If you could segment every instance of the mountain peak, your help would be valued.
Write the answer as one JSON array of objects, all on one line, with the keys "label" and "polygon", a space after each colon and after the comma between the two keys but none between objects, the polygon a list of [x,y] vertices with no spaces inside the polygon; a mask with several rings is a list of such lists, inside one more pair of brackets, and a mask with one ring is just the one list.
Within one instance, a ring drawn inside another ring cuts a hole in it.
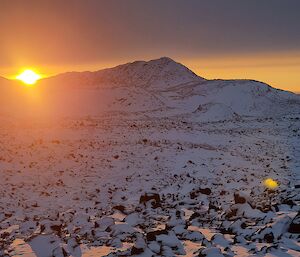
[{"label": "mountain peak", "polygon": [[160,57],[160,58],[149,61],[149,62],[153,61],[151,62],[159,62],[163,64],[167,64],[172,63],[179,64],[172,59],[172,58],[164,56],[165,57]]},{"label": "mountain peak", "polygon": [[148,61],[137,61],[116,66],[116,67],[105,69],[93,72],[71,72],[58,75],[46,80],[58,83],[61,85],[71,84],[77,86],[94,86],[98,87],[105,86],[127,86],[146,87],[154,90],[165,90],[169,87],[175,86],[186,83],[205,80],[200,77],[183,65],[175,61],[168,57],[161,57],[161,58]]},{"label": "mountain peak", "polygon": [[[175,65],[183,65],[175,61],[169,57],[164,57],[166,56],[158,58],[157,59],[153,59],[148,61],[140,60],[135,61],[126,63],[127,64],[122,64],[115,67],[119,67],[125,65],[140,65],[138,64],[147,65],[167,65],[173,63]],[[114,66],[113,68],[115,68]]]}]

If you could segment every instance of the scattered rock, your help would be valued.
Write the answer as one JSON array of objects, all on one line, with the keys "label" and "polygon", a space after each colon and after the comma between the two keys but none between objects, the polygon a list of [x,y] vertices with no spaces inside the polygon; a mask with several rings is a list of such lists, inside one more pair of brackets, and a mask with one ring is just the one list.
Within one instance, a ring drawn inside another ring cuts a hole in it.
[{"label": "scattered rock", "polygon": [[152,207],[155,208],[161,207],[161,199],[159,194],[155,193],[146,193],[140,197],[140,204],[142,204],[146,205],[147,202],[151,202]]}]

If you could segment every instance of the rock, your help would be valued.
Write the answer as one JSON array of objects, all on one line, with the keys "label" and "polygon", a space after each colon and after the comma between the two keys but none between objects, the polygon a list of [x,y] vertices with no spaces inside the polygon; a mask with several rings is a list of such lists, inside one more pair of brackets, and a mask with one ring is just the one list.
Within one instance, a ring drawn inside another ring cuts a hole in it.
[{"label": "rock", "polygon": [[158,253],[160,252],[160,248],[161,248],[160,244],[159,244],[155,241],[151,241],[148,245],[149,249],[155,253],[159,254]]},{"label": "rock", "polygon": [[120,239],[118,238],[114,238],[110,240],[107,244],[108,245],[115,248],[120,248],[122,247],[122,243]]},{"label": "rock", "polygon": [[300,232],[300,210],[292,221],[289,227],[288,232],[292,233],[296,233],[299,234]]},{"label": "rock", "polygon": [[114,206],[113,209],[120,211],[121,213],[125,213],[125,207],[122,205],[116,205],[118,206]]},{"label": "rock", "polygon": [[111,231],[112,236],[116,236],[120,234],[132,234],[136,232],[136,230],[131,226],[125,223],[120,223],[122,224],[116,224],[109,227]]},{"label": "rock", "polygon": [[195,231],[193,231],[189,233],[184,236],[184,238],[190,241],[194,242],[198,242],[202,241],[205,237],[204,236],[201,232]]},{"label": "rock", "polygon": [[129,215],[125,217],[125,222],[130,225],[133,226],[137,226],[135,225],[141,224],[143,223],[143,219],[141,219],[138,213],[133,213],[129,214]]},{"label": "rock", "polygon": [[52,228],[50,229],[56,232],[58,236],[60,236],[62,231],[62,225],[53,225],[49,227]]},{"label": "rock", "polygon": [[134,245],[131,250],[131,255],[136,255],[140,254],[144,252],[144,249],[142,248],[136,248]]},{"label": "rock", "polygon": [[143,253],[146,246],[146,244],[143,238],[139,237],[138,236],[136,243],[135,241],[135,245],[131,248],[131,255],[137,255]]},{"label": "rock", "polygon": [[294,201],[290,199],[284,199],[282,202],[282,204],[285,204],[290,206],[291,207],[295,206],[296,205]]},{"label": "rock", "polygon": [[155,230],[157,231],[152,231],[147,233],[146,237],[147,241],[154,241],[156,240],[156,236],[164,234],[167,235],[168,233],[168,231],[166,230]]},{"label": "rock", "polygon": [[241,204],[246,203],[246,198],[242,196],[238,193],[236,193],[235,192],[234,197],[235,204]]},{"label": "rock", "polygon": [[199,191],[201,194],[210,195],[211,193],[211,189],[209,188],[205,188],[203,189],[199,189]]},{"label": "rock", "polygon": [[216,247],[213,247],[209,248],[205,248],[201,249],[198,256],[201,257],[224,257],[224,255],[222,254],[220,249]]},{"label": "rock", "polygon": [[153,208],[157,208],[161,206],[161,199],[159,194],[155,193],[146,193],[140,197],[140,204],[144,204],[146,207],[146,203],[150,201]]},{"label": "rock", "polygon": [[270,233],[264,235],[264,241],[268,243],[273,243],[274,241],[274,235],[271,231]]},{"label": "rock", "polygon": [[234,219],[236,217],[238,209],[235,207],[236,208],[231,207],[226,213],[225,218],[229,220]]},{"label": "rock", "polygon": [[157,236],[156,241],[160,243],[161,243],[162,246],[166,246],[174,250],[174,252],[180,255],[184,255],[186,254],[184,250],[184,248],[181,241],[178,239],[174,232],[171,231],[168,235],[164,234],[160,235]]},{"label": "rock", "polygon": [[197,218],[201,216],[198,212],[194,212],[189,218],[189,221],[193,221],[192,220]]},{"label": "rock", "polygon": [[210,195],[211,193],[211,189],[209,188],[200,188],[196,190],[194,190],[191,192],[190,193],[190,197],[191,199],[195,199],[200,193],[206,195]]},{"label": "rock", "polygon": [[220,246],[224,247],[224,248],[229,246],[230,244],[230,242],[226,239],[225,238],[222,234],[218,233],[214,235],[213,235],[211,239],[211,240],[213,243],[214,244],[220,245]]},{"label": "rock", "polygon": [[219,211],[221,209],[215,205],[215,204],[210,201],[209,204],[209,210]]},{"label": "rock", "polygon": [[63,248],[59,246],[60,247],[55,248],[52,253],[52,256],[55,257],[65,257],[69,256],[69,255],[64,248]]},{"label": "rock", "polygon": [[104,217],[102,218],[98,221],[95,222],[95,228],[99,228],[99,230],[104,231],[109,227],[115,224],[115,222],[113,218],[109,217]]}]

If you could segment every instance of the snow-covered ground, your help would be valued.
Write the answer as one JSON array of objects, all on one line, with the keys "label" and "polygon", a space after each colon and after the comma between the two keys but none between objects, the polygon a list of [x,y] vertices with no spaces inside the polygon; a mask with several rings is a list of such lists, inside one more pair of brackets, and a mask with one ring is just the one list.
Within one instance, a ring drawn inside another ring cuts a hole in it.
[{"label": "snow-covered ground", "polygon": [[[73,74],[61,75],[46,82],[40,96],[45,101],[13,103],[1,108],[0,127],[0,166],[1,170],[0,191],[0,256],[35,256],[39,257],[62,256],[234,256],[299,256],[300,250],[299,234],[300,170],[300,97],[294,94],[277,90],[259,82],[251,81],[208,81],[197,76],[183,66],[166,57],[152,62],[138,62],[117,67],[107,71],[88,74],[75,74],[84,86],[50,88],[50,85],[68,85],[67,81],[73,81]],[[263,182],[267,177],[278,181],[279,185],[275,190],[266,189]],[[114,77],[114,83],[110,84],[109,76]],[[123,85],[126,80],[136,84]]]}]

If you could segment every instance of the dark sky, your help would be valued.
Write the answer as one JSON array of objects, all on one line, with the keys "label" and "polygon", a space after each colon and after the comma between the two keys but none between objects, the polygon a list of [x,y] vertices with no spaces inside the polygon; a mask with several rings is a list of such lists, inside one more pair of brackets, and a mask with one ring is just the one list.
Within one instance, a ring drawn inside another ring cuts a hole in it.
[{"label": "dark sky", "polygon": [[137,59],[145,59],[168,56],[182,60],[223,56],[229,56],[300,52],[300,0],[208,0],[204,1],[198,0],[105,0],[0,0],[0,69],[7,70],[13,68],[27,65],[44,67],[84,66],[88,67],[93,64],[120,63]]}]

